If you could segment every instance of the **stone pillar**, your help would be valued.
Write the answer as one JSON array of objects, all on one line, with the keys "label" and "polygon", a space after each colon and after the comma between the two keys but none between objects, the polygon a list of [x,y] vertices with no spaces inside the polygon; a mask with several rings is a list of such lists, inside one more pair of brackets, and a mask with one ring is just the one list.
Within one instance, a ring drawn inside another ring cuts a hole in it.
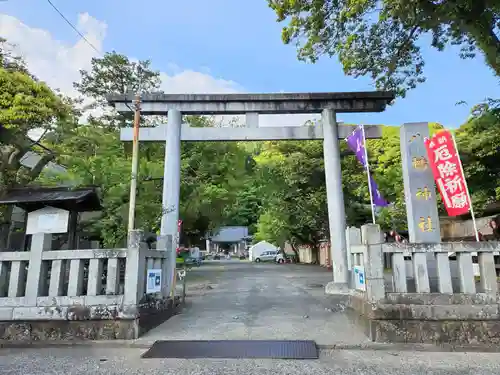
[{"label": "stone pillar", "polygon": [[[429,137],[428,123],[423,122],[421,123],[407,123],[402,125],[400,129],[400,146],[402,161],[402,168],[409,237],[410,243],[441,243],[440,225],[437,204],[436,189],[433,174],[428,161],[427,152],[424,143],[424,138]],[[427,261],[429,277],[433,279],[437,278],[437,266],[434,253],[427,253]]]},{"label": "stone pillar", "polygon": [[364,258],[364,267],[367,299],[372,302],[376,302],[385,298],[385,288],[382,243],[380,226],[375,224],[366,224],[361,227],[362,236],[361,234],[363,244],[366,245],[366,252]]},{"label": "stone pillar", "polygon": [[32,235],[30,254],[26,285],[26,299],[29,305],[36,306],[37,304],[37,298],[48,281],[48,270],[46,269],[42,259],[43,252],[51,249],[52,241],[52,234],[40,233],[36,233]]},{"label": "stone pillar", "polygon": [[157,250],[167,251],[166,252],[167,257],[163,260],[161,268],[162,270],[162,277],[161,286],[162,296],[166,297],[170,296],[171,278],[169,278],[172,273],[171,266],[171,258],[174,258],[174,263],[176,256],[174,245],[174,240],[172,235],[167,235],[163,236],[159,235],[157,243]]},{"label": "stone pillar", "polygon": [[210,252],[210,239],[207,238],[205,241],[206,243],[206,251],[209,252]]},{"label": "stone pillar", "polygon": [[143,232],[139,230],[133,230],[128,233],[127,246],[127,253],[125,273],[124,298],[124,305],[137,305],[143,297],[145,293],[146,271],[146,265],[144,256],[141,253],[141,243],[143,235]]},{"label": "stone pillar", "polygon": [[441,241],[435,184],[433,174],[430,167],[424,143],[424,138],[429,136],[428,123],[406,123],[401,126],[400,131],[400,142],[405,199],[407,209],[407,213],[409,240],[412,243],[438,243]]},{"label": "stone pillar", "polygon": [[[166,140],[165,151],[164,175],[162,205],[161,234],[166,239],[170,239],[175,243],[170,246],[166,243],[165,249],[175,252],[178,233],[180,189],[181,132],[182,116],[179,110],[172,109],[168,111],[168,119],[165,137]],[[175,266],[175,254],[170,254],[169,259],[168,272],[164,276],[167,281],[167,288],[170,289],[173,281]]]},{"label": "stone pillar", "polygon": [[348,280],[346,236],[345,231],[346,224],[345,213],[344,199],[342,187],[342,181],[339,140],[338,127],[334,111],[330,109],[325,109],[322,114],[322,120],[324,136],[323,148],[324,152],[324,163],[326,187],[328,210],[331,254],[333,274],[333,282],[328,283],[324,292],[330,294],[348,293]]}]

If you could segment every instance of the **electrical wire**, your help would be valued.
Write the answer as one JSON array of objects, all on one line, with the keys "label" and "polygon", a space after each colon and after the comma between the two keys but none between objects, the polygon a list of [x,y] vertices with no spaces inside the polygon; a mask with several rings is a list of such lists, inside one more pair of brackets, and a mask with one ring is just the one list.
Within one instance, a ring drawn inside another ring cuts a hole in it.
[{"label": "electrical wire", "polygon": [[101,54],[101,53],[85,36],[68,20],[57,7],[53,4],[51,0],[47,0],[48,2],[53,8],[66,22],[87,44],[99,54]]}]

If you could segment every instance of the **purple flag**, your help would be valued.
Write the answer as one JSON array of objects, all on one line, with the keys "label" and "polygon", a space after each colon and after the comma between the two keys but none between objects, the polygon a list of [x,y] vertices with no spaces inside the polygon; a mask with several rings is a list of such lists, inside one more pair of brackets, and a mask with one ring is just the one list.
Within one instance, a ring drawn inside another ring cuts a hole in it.
[{"label": "purple flag", "polygon": [[[367,162],[365,158],[366,153],[365,152],[362,128],[358,126],[350,136],[346,138],[347,143],[350,149],[355,153],[358,160],[362,165],[366,171],[367,166]],[[389,204],[384,198],[380,192],[378,186],[375,181],[371,175],[369,175],[369,181],[371,188],[372,194],[373,204],[380,207],[385,207]]]},{"label": "purple flag", "polygon": [[350,149],[355,153],[358,160],[366,170],[366,165],[365,154],[362,130],[361,127],[357,127],[354,131],[350,136],[346,138],[347,143]]}]

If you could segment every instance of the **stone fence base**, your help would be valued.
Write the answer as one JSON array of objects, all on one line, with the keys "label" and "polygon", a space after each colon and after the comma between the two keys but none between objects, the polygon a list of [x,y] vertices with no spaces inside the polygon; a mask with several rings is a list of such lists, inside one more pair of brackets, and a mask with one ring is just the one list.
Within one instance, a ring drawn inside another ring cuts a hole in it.
[{"label": "stone fence base", "polygon": [[398,343],[421,343],[463,345],[500,345],[500,317],[498,300],[492,296],[478,293],[473,295],[459,294],[428,294],[410,293],[406,294],[388,293],[387,298],[379,303],[369,303],[360,292],[350,295],[347,304],[349,315],[354,322],[362,328],[369,339],[375,342]]},{"label": "stone fence base", "polygon": [[37,313],[24,319],[19,318],[15,320],[0,321],[0,345],[7,342],[11,344],[16,342],[51,341],[97,340],[136,339],[151,329],[162,323],[180,311],[182,307],[179,297],[163,299],[150,298],[144,299],[139,306],[86,306],[82,305],[35,307]]}]

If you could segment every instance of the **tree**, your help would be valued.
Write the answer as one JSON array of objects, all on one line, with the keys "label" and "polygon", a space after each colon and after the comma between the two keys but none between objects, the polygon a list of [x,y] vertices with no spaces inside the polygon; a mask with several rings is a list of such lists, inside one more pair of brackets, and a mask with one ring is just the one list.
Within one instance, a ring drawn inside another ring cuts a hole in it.
[{"label": "tree", "polygon": [[264,238],[270,236],[269,240],[279,241],[282,245],[284,238],[293,245],[297,244],[310,245],[315,251],[315,255],[319,249],[319,244],[328,234],[328,220],[326,198],[322,143],[315,141],[291,142],[266,142],[256,160],[261,170],[261,178],[265,179],[270,182],[264,191],[268,198],[264,205],[264,213],[260,216],[256,238]]},{"label": "tree", "polygon": [[237,201],[237,197],[241,197],[246,188],[245,184],[246,178],[245,165],[248,156],[235,142],[193,142],[191,143],[183,143],[181,158],[181,217],[183,221],[183,233],[187,243],[198,243],[203,236],[209,231],[226,224],[235,225],[233,208]]},{"label": "tree", "polygon": [[[72,108],[70,100],[57,94],[42,82],[36,81],[27,73],[27,69],[20,58],[15,57],[4,49],[5,41],[0,39],[0,59],[1,63],[0,72],[0,195],[10,188],[23,187],[33,182],[48,163],[54,159],[54,154],[42,146],[43,141],[48,137],[58,137],[69,131],[76,125],[76,113]],[[8,236],[11,225],[12,206],[2,206],[0,210],[0,247],[6,247]],[[30,152],[38,156],[38,161],[32,169],[23,165],[22,160]],[[32,132],[38,132],[37,142],[30,138]]]},{"label": "tree", "polygon": [[107,107],[107,96],[111,94],[120,94],[150,92],[158,89],[160,84],[159,71],[151,70],[151,60],[142,60],[137,62],[131,61],[127,56],[114,52],[108,52],[101,58],[92,58],[90,71],[80,70],[81,80],[73,85],[83,97],[92,99],[92,103],[85,108],[90,109],[100,108],[103,112],[102,116],[98,116],[103,123],[107,126],[113,125],[117,127],[129,126],[133,117],[133,112],[122,114],[106,111]]},{"label": "tree", "polygon": [[21,57],[14,54],[13,50],[15,46],[11,44],[5,39],[0,37],[0,66],[7,71],[12,72],[19,72],[24,73],[30,76],[35,79],[29,72],[26,65],[25,61]]},{"label": "tree", "polygon": [[[127,220],[130,183],[130,179],[124,177],[130,175],[131,158],[125,152],[116,129],[92,124],[82,125],[66,136],[62,142],[51,144],[58,162],[66,166],[66,172],[42,176],[42,181],[48,185],[71,184],[77,186],[96,186],[101,190],[103,210],[98,217],[83,223],[87,232],[99,234],[105,247],[116,247],[123,246],[127,235]],[[151,183],[144,181],[146,176],[159,174],[163,169],[162,163],[155,161],[150,161],[145,158],[141,158],[136,210],[136,227],[149,232],[161,216],[161,191]]]},{"label": "tree", "polygon": [[107,106],[106,96],[110,94],[122,94],[142,92],[149,92],[159,88],[160,83],[159,72],[151,69],[151,60],[143,60],[136,62],[131,61],[127,56],[114,52],[108,52],[101,58],[92,58],[90,71],[80,70],[81,82],[74,82],[74,87],[83,95],[87,96],[95,100],[99,106]]},{"label": "tree", "polygon": [[460,57],[465,58],[474,57],[478,51],[482,52],[486,63],[496,75],[500,76],[500,42],[499,38],[500,0],[458,0],[452,1],[404,0],[268,0],[268,5],[276,12],[278,22],[289,21],[283,29],[282,38],[287,45],[293,41],[297,43],[299,59],[315,62],[321,55],[337,56],[343,67],[345,74],[356,77],[368,76],[375,82],[377,89],[393,90],[399,95],[404,97],[407,91],[425,80],[423,72],[424,64],[421,47],[429,38],[431,46],[441,51],[448,45],[461,45]]},{"label": "tree", "polygon": [[500,131],[500,120],[497,107],[493,106],[486,106],[488,107],[474,108],[472,118],[460,127],[456,132],[457,147],[461,157],[467,182],[471,195],[475,210],[479,215],[488,204],[496,202],[500,200],[500,140],[498,135]]}]

